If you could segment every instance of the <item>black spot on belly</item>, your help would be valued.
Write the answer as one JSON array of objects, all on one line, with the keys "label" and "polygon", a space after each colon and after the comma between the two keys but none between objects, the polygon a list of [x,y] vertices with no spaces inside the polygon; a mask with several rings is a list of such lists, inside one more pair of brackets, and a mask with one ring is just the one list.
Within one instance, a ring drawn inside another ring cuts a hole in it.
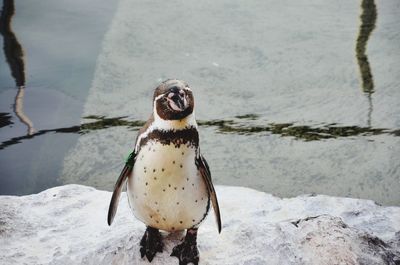
[{"label": "black spot on belly", "polygon": [[154,180],[157,180],[157,177],[154,177]]},{"label": "black spot on belly", "polygon": [[168,184],[169,187],[171,187],[171,184]]},{"label": "black spot on belly", "polygon": [[195,219],[192,219],[193,224],[195,221]]},{"label": "black spot on belly", "polygon": [[156,172],[156,169],[153,169],[153,172]]},{"label": "black spot on belly", "polygon": [[180,164],[180,168],[183,168],[183,166],[184,165]]},{"label": "black spot on belly", "polygon": [[171,162],[174,164],[175,164],[175,161]]},{"label": "black spot on belly", "polygon": [[164,172],[164,170],[166,169],[162,168],[162,172]]},{"label": "black spot on belly", "polygon": [[177,190],[177,187],[174,187],[175,190]]},{"label": "black spot on belly", "polygon": [[163,193],[164,192],[167,190],[163,189]]},{"label": "black spot on belly", "polygon": [[184,221],[180,221],[180,224],[184,223],[182,222]]},{"label": "black spot on belly", "polygon": [[182,191],[183,190],[186,188],[182,187]]},{"label": "black spot on belly", "polygon": [[164,222],[165,220],[166,222],[166,218],[162,218]]},{"label": "black spot on belly", "polygon": [[148,182],[146,182],[145,184],[147,187],[148,183]]},{"label": "black spot on belly", "polygon": [[182,152],[182,155],[184,155],[184,152]]},{"label": "black spot on belly", "polygon": [[175,203],[178,205],[181,203],[177,202]]}]

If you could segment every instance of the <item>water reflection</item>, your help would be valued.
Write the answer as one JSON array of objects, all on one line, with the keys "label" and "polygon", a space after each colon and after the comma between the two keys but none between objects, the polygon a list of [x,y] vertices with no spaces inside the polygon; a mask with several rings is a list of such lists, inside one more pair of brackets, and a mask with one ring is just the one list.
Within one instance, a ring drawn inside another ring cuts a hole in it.
[{"label": "water reflection", "polygon": [[367,116],[367,122],[368,126],[371,126],[371,118],[373,110],[372,93],[374,93],[374,82],[372,73],[369,61],[366,52],[367,43],[373,30],[375,29],[377,17],[377,12],[376,5],[374,0],[362,0],[361,7],[362,12],[360,16],[361,23],[359,32],[356,44],[356,56],[360,71],[362,84],[362,89],[368,98],[369,108]]},{"label": "water reflection", "polygon": [[13,124],[12,120],[11,122],[11,117],[9,113],[0,113],[0,128],[8,126]]},{"label": "water reflection", "polygon": [[[247,135],[265,133],[279,135],[283,137],[292,137],[297,140],[309,141],[313,141],[333,138],[359,136],[366,136],[386,134],[394,136],[400,136],[400,129],[393,130],[382,128],[361,127],[357,126],[340,126],[337,124],[325,124],[312,126],[310,125],[299,125],[292,123],[269,123],[265,125],[255,125],[250,122],[258,122],[258,116],[254,114],[237,116],[232,119],[228,119],[224,120],[220,119],[207,121],[203,120],[198,121],[199,126],[214,127],[218,133],[232,133],[242,135]],[[146,121],[138,120],[127,120],[126,117],[106,118],[102,116],[89,116],[84,119],[95,120],[84,124],[68,127],[44,130],[38,131],[30,135],[15,137],[0,144],[0,150],[15,144],[19,143],[23,140],[30,139],[37,136],[52,133],[70,133],[85,134],[96,130],[105,129],[112,127],[124,126],[136,130],[143,126]]]},{"label": "water reflection", "polygon": [[[265,125],[253,125],[239,120],[245,116],[237,116],[236,119],[228,120],[199,121],[199,125],[206,126],[216,126],[219,133],[234,133],[244,135],[263,133],[277,134],[283,137],[294,137],[295,140],[311,141],[334,138],[358,136],[367,136],[383,134],[388,134],[396,136],[400,136],[400,129],[392,130],[381,128],[377,128],[353,126],[341,126],[337,124],[322,124],[313,126],[311,125],[300,125],[293,123],[269,123]],[[251,116],[251,120],[255,120],[255,118]]]},{"label": "water reflection", "polygon": [[24,112],[23,104],[25,84],[25,72],[24,55],[22,47],[12,29],[11,24],[12,18],[15,12],[14,0],[3,0],[3,5],[1,14],[0,19],[0,33],[3,37],[3,49],[5,56],[7,62],[10,68],[12,77],[14,78],[18,91],[14,103],[14,111],[19,120],[27,126],[27,134],[31,135],[35,132],[32,121],[29,118]]},{"label": "water reflection", "polygon": [[23,52],[22,47],[18,40],[16,36],[13,32],[11,26],[11,21],[14,14],[15,13],[14,0],[3,0],[3,5],[0,20],[0,32],[3,36],[3,48],[6,59],[10,67],[11,73],[18,87],[25,85],[25,72],[24,67]]},{"label": "water reflection", "polygon": [[32,135],[35,131],[32,121],[29,118],[24,112],[23,105],[24,107],[23,100],[25,91],[23,86],[20,86],[18,89],[17,96],[16,94],[14,105],[14,111],[17,116],[21,122],[25,124],[27,127],[27,133],[28,135]]}]

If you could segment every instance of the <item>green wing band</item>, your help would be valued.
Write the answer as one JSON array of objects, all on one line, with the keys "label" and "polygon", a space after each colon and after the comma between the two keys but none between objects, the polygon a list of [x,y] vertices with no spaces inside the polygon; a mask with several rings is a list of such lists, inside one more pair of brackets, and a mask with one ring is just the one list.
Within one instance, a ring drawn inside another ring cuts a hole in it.
[{"label": "green wing band", "polygon": [[135,155],[133,151],[132,153],[130,153],[126,160],[126,166],[130,168],[133,168],[134,164]]}]

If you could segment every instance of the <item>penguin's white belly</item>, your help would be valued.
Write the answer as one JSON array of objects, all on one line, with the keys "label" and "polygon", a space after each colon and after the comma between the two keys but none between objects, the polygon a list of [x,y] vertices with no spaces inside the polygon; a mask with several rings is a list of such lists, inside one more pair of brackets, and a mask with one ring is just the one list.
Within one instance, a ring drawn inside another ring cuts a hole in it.
[{"label": "penguin's white belly", "polygon": [[205,182],[198,172],[195,163],[195,148],[187,145],[181,145],[177,149],[174,144],[166,145],[153,141],[149,141],[146,145],[142,147],[137,156],[132,175],[129,177],[127,188],[130,205],[136,217],[147,225],[159,229],[169,231],[188,229],[197,225],[205,218],[209,207],[209,197]]}]

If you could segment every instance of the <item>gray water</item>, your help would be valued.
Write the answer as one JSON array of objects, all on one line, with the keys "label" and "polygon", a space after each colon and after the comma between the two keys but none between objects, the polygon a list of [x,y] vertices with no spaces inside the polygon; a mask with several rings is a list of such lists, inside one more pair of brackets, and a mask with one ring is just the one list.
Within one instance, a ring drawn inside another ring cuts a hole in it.
[{"label": "gray water", "polygon": [[[1,70],[1,112],[9,113],[12,123],[0,128],[2,143],[0,153],[2,194],[23,194],[66,183],[80,183],[103,189],[111,189],[127,155],[133,147],[137,131],[150,114],[152,91],[159,82],[167,78],[185,79],[194,90],[202,150],[208,161],[216,184],[247,186],[285,197],[308,193],[316,193],[372,199],[383,204],[400,205],[400,119],[399,115],[400,23],[398,1],[251,1],[136,1],[120,0],[115,11],[105,17],[92,14],[93,21],[85,30],[98,32],[95,38],[84,33],[85,41],[76,40],[77,44],[82,43],[85,53],[67,43],[57,47],[66,47],[66,52],[54,52],[63,63],[53,61],[54,67],[75,58],[69,66],[61,67],[60,75],[51,77],[54,85],[66,89],[47,89],[52,92],[39,93],[49,80],[45,71],[36,75],[38,89],[27,78],[25,108],[37,128],[32,138],[21,131],[27,125],[20,124],[10,109],[17,90],[2,79],[10,72]],[[28,104],[28,96],[34,91],[40,95],[61,91],[62,96],[57,104],[44,109],[51,101],[45,99]],[[27,73],[48,64],[38,58]],[[83,9],[79,3],[70,3],[69,8]],[[70,88],[76,101],[75,105],[69,102]],[[13,31],[24,37],[24,25],[18,33],[16,24]],[[68,69],[76,70],[76,76],[67,76]],[[17,159],[26,153],[30,154],[29,159]],[[68,18],[71,14],[63,10],[59,13]],[[37,49],[47,55],[49,49]],[[14,22],[18,22],[18,6]],[[84,32],[84,26],[75,29]]]},{"label": "gray water", "polygon": [[[65,154],[76,142],[80,134],[68,133],[47,133],[42,131],[79,125],[83,108],[94,73],[97,57],[101,49],[101,43],[116,10],[116,4],[111,1],[85,0],[59,0],[17,1],[5,0],[0,2],[2,12],[0,41],[1,45],[0,58],[0,194],[26,194],[35,193],[54,186],[63,184],[58,177],[61,173]],[[20,114],[15,110],[16,98],[21,90],[19,85],[25,85]],[[15,15],[11,16],[14,3]],[[26,140],[20,141],[14,139],[20,137]],[[31,121],[31,126],[26,125],[27,121]],[[25,117],[22,122],[20,117]]]}]

